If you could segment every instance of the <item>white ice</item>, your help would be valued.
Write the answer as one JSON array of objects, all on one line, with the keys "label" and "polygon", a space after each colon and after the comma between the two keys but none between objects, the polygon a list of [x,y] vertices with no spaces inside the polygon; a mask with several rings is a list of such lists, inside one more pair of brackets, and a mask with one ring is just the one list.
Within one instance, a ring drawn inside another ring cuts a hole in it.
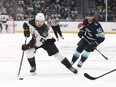
[{"label": "white ice", "polygon": [[[78,74],[74,74],[71,72],[66,68],[57,60],[53,57],[49,57],[46,52],[42,49],[37,50],[36,55],[35,53],[37,67],[37,71],[35,76],[31,76],[30,72],[29,74],[30,66],[26,58],[26,55],[24,55],[24,58],[22,64],[21,71],[19,77],[23,77],[25,79],[23,80],[19,80],[17,79],[18,73],[19,68],[22,55],[21,45],[24,43],[25,39],[22,33],[18,34],[0,34],[0,87],[116,87],[116,72],[113,72],[105,76],[93,81],[86,78],[85,78],[83,74],[86,73],[90,74],[92,76],[96,77],[107,72],[111,70],[116,69],[116,36],[115,34],[111,35],[112,34],[106,34],[106,38],[105,40],[98,48],[103,54],[109,58],[108,62],[104,57],[103,57],[96,51],[92,52],[87,60],[83,65],[81,69],[78,69]],[[57,41],[56,44],[60,51],[70,60],[76,48],[77,44],[77,43],[80,39],[78,38],[77,34],[63,34],[64,36],[64,40],[60,39],[60,41]],[[77,66],[78,60],[74,65],[75,68],[77,68]],[[53,37],[55,36],[52,33]]]}]

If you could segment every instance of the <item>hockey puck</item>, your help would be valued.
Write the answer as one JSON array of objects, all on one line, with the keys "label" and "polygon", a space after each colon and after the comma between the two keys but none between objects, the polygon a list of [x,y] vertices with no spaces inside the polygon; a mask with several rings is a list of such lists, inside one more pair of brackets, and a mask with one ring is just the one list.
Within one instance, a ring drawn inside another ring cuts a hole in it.
[{"label": "hockey puck", "polygon": [[23,80],[23,78],[19,78],[19,80]]}]

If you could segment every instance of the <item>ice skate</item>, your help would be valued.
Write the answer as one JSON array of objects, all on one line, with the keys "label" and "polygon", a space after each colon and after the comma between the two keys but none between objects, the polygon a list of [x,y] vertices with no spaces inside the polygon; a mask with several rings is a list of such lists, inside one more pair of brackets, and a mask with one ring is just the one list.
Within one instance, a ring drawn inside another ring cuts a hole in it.
[{"label": "ice skate", "polygon": [[64,39],[64,37],[60,37],[63,39]]},{"label": "ice skate", "polygon": [[79,68],[81,68],[83,63],[84,62],[80,61],[79,62],[77,66]]},{"label": "ice skate", "polygon": [[34,67],[36,66],[32,67],[30,71],[31,75],[35,75],[36,73],[36,67]]},{"label": "ice skate", "polygon": [[73,67],[72,66],[69,70],[75,74],[77,74],[79,72]]}]

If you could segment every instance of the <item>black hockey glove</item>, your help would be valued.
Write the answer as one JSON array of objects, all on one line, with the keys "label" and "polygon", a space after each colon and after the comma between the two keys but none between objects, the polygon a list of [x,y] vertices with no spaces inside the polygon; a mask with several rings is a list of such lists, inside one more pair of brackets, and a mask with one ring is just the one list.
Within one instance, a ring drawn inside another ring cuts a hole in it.
[{"label": "black hockey glove", "polygon": [[22,47],[23,52],[24,51],[29,49],[30,48],[28,44],[23,44]]},{"label": "black hockey glove", "polygon": [[105,39],[105,37],[98,37],[96,41],[97,41],[98,44],[102,43]]},{"label": "black hockey glove", "polygon": [[23,27],[24,31],[24,35],[25,37],[29,37],[30,35],[30,33],[29,26],[27,25],[28,24],[24,22]]},{"label": "black hockey glove", "polygon": [[96,48],[99,44],[103,42],[105,38],[99,37],[95,40],[97,41],[91,41],[91,45]]},{"label": "black hockey glove", "polygon": [[78,35],[81,39],[83,35],[84,37],[85,32],[80,31],[78,34]]},{"label": "black hockey glove", "polygon": [[91,47],[96,48],[98,45],[99,44],[95,41],[91,41]]}]

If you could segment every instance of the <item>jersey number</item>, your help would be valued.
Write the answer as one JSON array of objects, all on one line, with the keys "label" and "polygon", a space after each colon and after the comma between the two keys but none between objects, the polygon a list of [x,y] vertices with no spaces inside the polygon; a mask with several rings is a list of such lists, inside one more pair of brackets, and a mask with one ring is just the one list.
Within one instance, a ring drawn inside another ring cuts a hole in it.
[{"label": "jersey number", "polygon": [[102,33],[102,29],[100,28],[98,28],[97,31],[98,33]]}]

